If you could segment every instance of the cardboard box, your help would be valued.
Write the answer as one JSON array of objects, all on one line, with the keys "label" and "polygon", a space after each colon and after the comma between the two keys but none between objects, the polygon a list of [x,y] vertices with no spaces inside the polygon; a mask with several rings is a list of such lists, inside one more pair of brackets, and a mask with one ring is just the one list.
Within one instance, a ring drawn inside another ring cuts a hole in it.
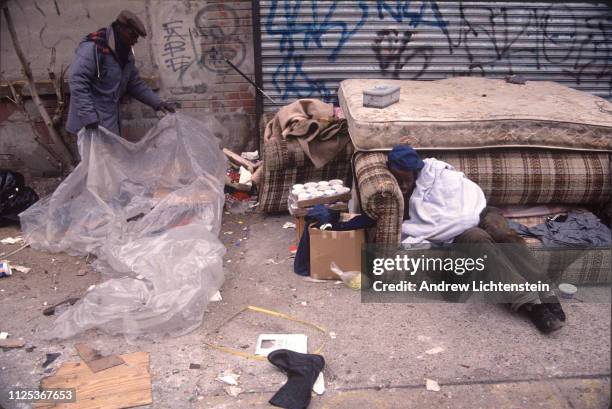
[{"label": "cardboard box", "polygon": [[295,217],[296,231],[296,246],[298,246],[300,242],[305,226],[305,216],[297,216]]},{"label": "cardboard box", "polygon": [[[310,240],[310,277],[317,279],[340,279],[337,275],[331,272],[330,266],[331,262],[335,262],[342,271],[361,271],[361,265],[362,247],[365,242],[365,233],[364,229],[347,231],[336,231],[320,230],[316,228],[309,228]],[[350,215],[344,219],[349,219],[355,215]]]},{"label": "cardboard box", "polygon": [[[299,245],[305,225],[305,216],[310,208],[302,209],[300,208],[299,210],[304,212],[300,212],[295,215],[296,233],[296,245]],[[332,210],[337,210],[341,212],[348,212],[348,204],[345,202],[340,202],[326,206]]]}]

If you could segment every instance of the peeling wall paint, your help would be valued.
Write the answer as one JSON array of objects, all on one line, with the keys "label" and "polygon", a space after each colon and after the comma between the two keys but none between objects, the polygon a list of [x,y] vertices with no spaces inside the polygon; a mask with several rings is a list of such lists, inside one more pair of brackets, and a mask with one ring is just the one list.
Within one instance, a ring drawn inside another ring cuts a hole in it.
[{"label": "peeling wall paint", "polygon": [[[203,120],[222,141],[223,146],[238,151],[258,149],[255,113],[255,90],[225,63],[225,57],[254,79],[251,1],[151,0],[56,0],[25,0],[11,2],[10,7],[19,37],[37,80],[49,78],[47,71],[52,47],[56,49],[56,70],[71,63],[76,46],[86,34],[109,25],[123,8],[131,10],[141,18],[147,27],[148,37],[140,39],[135,48],[137,66],[143,76],[156,78],[162,98],[180,103],[181,112]],[[21,163],[35,174],[53,174],[53,169],[42,149],[36,149],[31,129],[23,118],[15,117],[10,121],[0,116],[0,159],[10,157],[12,163]],[[139,139],[157,120],[153,110],[137,101],[128,98],[122,106],[124,137],[131,140]],[[15,54],[3,18],[0,24],[0,71],[6,79],[22,79],[20,64]],[[6,106],[12,104],[4,99],[0,104]]]}]

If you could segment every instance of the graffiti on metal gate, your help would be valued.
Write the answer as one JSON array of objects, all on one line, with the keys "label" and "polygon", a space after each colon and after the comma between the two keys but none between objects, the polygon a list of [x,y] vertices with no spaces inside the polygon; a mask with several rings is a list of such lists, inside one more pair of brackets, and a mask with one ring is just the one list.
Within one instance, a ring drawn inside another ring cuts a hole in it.
[{"label": "graffiti on metal gate", "polygon": [[[268,15],[262,19],[265,33],[277,40],[281,61],[271,74],[276,93],[282,99],[316,97],[327,100],[334,99],[336,82],[351,75],[358,77],[365,74],[404,79],[436,79],[451,76],[476,75],[494,77],[522,73],[534,79],[551,79],[578,86],[586,82],[607,82],[608,97],[612,97],[612,13],[593,6],[589,12],[574,12],[568,5],[551,3],[543,7],[527,5],[495,6],[493,2],[482,4],[450,2],[394,0],[357,1],[357,10],[340,2],[278,0],[271,3]],[[370,58],[378,68],[378,73],[338,71],[337,78],[329,79],[334,68],[320,69],[338,63],[346,67],[357,57],[361,61],[354,66],[368,66],[361,43],[369,40]],[[318,75],[321,71],[329,75]]]},{"label": "graffiti on metal gate", "polygon": [[[303,11],[302,6],[307,7],[302,0],[296,1],[274,1],[268,15],[263,22],[267,33],[278,38],[279,48],[283,59],[272,75],[274,84],[282,99],[295,98],[300,98],[317,95],[324,99],[328,99],[335,90],[330,90],[325,81],[317,78],[316,74],[311,74],[303,67],[304,57],[312,52],[318,55],[327,62],[333,62],[354,33],[365,23],[368,13],[368,6],[363,2],[359,2],[361,18],[355,22],[346,22],[335,14],[342,2],[334,2],[327,6],[321,5],[316,1],[312,2],[312,8],[308,8],[311,15],[307,20],[298,18]],[[339,33],[336,40],[330,47],[324,39],[328,33]]]}]

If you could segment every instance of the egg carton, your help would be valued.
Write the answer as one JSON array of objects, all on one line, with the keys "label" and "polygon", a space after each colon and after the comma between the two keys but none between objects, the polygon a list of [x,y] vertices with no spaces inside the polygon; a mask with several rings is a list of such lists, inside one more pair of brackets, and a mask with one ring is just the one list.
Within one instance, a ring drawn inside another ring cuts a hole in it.
[{"label": "egg carton", "polygon": [[348,201],[351,197],[351,190],[343,185],[343,180],[335,179],[330,181],[310,182],[303,184],[298,184],[293,186],[288,200],[289,208],[304,208],[313,206],[317,204],[330,204],[338,202]]}]

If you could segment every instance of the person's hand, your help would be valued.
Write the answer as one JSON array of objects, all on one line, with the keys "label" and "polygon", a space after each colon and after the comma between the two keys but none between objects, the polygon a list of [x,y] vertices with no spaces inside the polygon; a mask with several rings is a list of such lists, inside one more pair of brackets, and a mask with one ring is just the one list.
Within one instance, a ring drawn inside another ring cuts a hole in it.
[{"label": "person's hand", "polygon": [[88,124],[84,127],[89,130],[93,130],[98,129],[98,122],[94,122],[92,123]]},{"label": "person's hand", "polygon": [[158,107],[157,111],[158,110],[159,110],[165,113],[175,113],[176,111],[173,105],[173,104],[170,103],[166,101],[162,101]]}]

